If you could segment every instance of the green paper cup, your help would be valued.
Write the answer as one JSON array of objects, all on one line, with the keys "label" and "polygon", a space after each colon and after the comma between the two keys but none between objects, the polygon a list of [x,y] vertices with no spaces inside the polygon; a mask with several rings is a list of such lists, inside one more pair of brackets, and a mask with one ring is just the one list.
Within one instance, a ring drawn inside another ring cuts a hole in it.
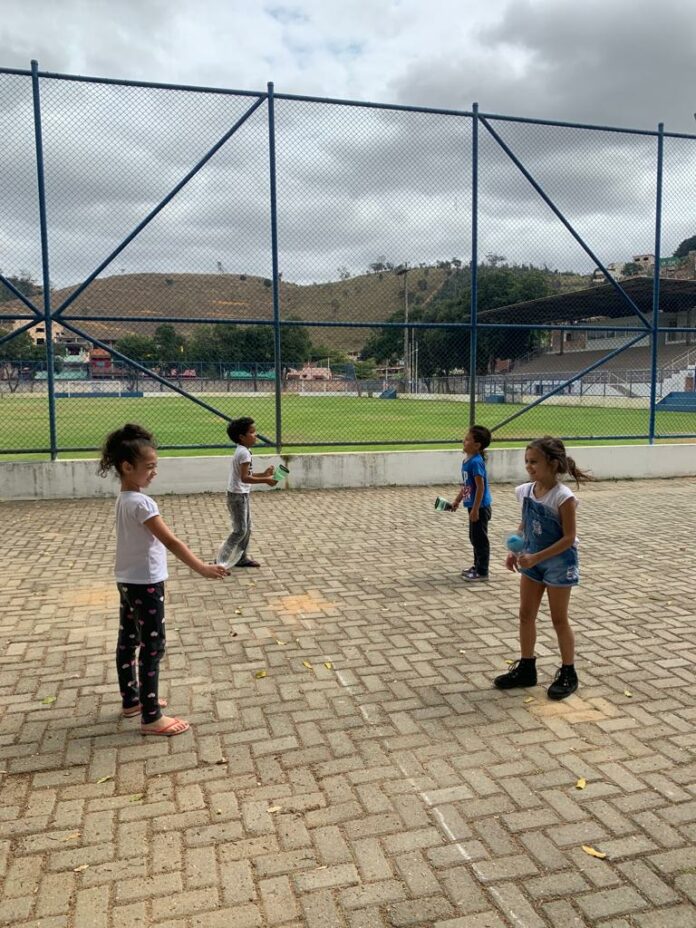
[{"label": "green paper cup", "polygon": [[274,471],[273,475],[273,479],[278,482],[282,481],[287,478],[290,473],[288,468],[283,465],[277,465]]},{"label": "green paper cup", "polygon": [[445,499],[438,496],[435,501],[434,508],[438,511],[453,511],[453,505]]}]

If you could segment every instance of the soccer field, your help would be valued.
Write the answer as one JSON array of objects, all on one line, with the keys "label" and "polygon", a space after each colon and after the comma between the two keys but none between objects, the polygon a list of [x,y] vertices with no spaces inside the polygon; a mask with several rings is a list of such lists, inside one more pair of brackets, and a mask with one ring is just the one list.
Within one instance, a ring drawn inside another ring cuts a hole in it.
[{"label": "soccer field", "polygon": [[[468,403],[449,400],[381,399],[332,396],[290,396],[282,397],[282,442],[293,451],[320,450],[311,445],[323,445],[326,450],[359,442],[363,448],[372,446],[457,447],[468,425]],[[223,419],[181,397],[166,395],[140,398],[62,398],[56,400],[58,444],[69,455],[98,448],[107,432],[130,420],[141,423],[154,432],[161,447],[176,446],[196,454],[198,445],[229,446]],[[546,433],[589,441],[621,443],[648,434],[648,409],[565,406],[541,404],[494,433],[495,441],[514,443]],[[48,407],[46,396],[4,395],[0,400],[0,448],[11,455],[23,457],[49,448]],[[275,404],[273,395],[241,396],[231,394],[200,397],[229,417],[248,415],[255,418],[259,432],[275,441]],[[659,437],[696,434],[696,413],[657,412],[657,430]],[[476,421],[491,428],[523,407],[516,405],[478,405]]]}]

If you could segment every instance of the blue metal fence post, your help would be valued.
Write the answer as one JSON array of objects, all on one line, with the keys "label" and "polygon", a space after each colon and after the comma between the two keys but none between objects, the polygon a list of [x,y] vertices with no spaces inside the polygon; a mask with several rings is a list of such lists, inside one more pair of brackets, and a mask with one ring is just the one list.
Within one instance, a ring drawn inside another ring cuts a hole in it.
[{"label": "blue metal fence post", "polygon": [[469,410],[469,424],[474,425],[476,417],[476,375],[477,353],[478,261],[478,134],[479,126],[478,103],[474,102],[472,108],[473,113],[472,122],[472,215],[471,248],[470,314],[470,348],[469,371],[469,391],[470,395]]},{"label": "blue metal fence post", "polygon": [[276,450],[279,454],[282,448],[281,367],[280,293],[278,253],[277,213],[276,162],[275,135],[274,88],[273,81],[267,84],[269,144],[270,191],[272,269],[272,288],[274,332],[275,386],[275,438]]},{"label": "blue metal fence post", "polygon": [[43,298],[43,315],[45,334],[49,423],[49,439],[51,460],[56,460],[58,451],[57,439],[54,379],[53,328],[52,324],[47,226],[43,153],[38,63],[35,59],[31,61],[36,160],[38,189],[41,247]]},{"label": "blue metal fence post", "polygon": [[664,125],[661,121],[658,126],[658,133],[656,199],[655,232],[652,310],[650,407],[649,420],[649,443],[654,444],[655,438],[656,408],[659,314],[660,294],[660,271],[662,208],[663,177],[664,143]]}]

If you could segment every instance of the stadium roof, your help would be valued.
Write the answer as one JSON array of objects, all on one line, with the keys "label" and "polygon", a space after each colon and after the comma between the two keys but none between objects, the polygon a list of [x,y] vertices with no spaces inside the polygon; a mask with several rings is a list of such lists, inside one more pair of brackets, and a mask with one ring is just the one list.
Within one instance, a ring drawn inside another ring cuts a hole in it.
[{"label": "stadium roof", "polygon": [[[630,316],[633,312],[632,308],[610,283],[483,311],[478,314],[478,320],[483,323],[567,323],[583,322],[601,317],[618,318]],[[660,310],[664,312],[684,311],[696,307],[696,280],[660,278]],[[648,277],[633,277],[622,282],[621,287],[645,315],[650,317],[652,313],[653,279]]]}]

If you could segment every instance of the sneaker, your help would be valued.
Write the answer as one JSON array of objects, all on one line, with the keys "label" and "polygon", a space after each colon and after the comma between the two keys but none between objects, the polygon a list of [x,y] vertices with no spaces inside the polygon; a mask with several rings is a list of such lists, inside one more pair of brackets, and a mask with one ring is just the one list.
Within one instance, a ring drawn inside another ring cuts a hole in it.
[{"label": "sneaker", "polygon": [[241,560],[234,566],[241,568],[258,568],[261,566],[260,563],[250,558],[246,558]]},{"label": "sneaker", "polygon": [[559,700],[566,698],[578,689],[578,678],[574,667],[562,665],[556,673],[554,680],[547,690],[547,694],[550,699]]},{"label": "sneaker", "polygon": [[493,682],[495,687],[502,689],[510,689],[514,688],[535,686],[537,683],[537,674],[535,661],[526,661],[518,660],[513,664],[508,672],[495,678]]},{"label": "sneaker", "polygon": [[488,575],[483,575],[478,572],[475,568],[470,568],[469,570],[462,572],[462,577],[465,581],[470,582],[484,582],[488,581]]}]

